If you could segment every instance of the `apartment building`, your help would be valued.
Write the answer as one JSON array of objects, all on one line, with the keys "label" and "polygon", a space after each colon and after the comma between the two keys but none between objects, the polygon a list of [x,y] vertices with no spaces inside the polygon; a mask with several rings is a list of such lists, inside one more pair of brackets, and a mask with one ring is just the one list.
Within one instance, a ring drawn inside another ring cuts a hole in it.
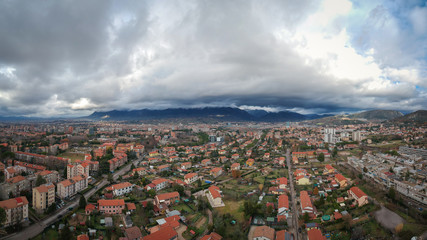
[{"label": "apartment building", "polygon": [[303,214],[306,212],[309,213],[314,213],[314,209],[310,198],[307,191],[301,191],[300,194],[301,209]]},{"label": "apartment building", "polygon": [[111,186],[106,188],[106,190],[108,190],[112,191],[114,196],[121,196],[129,193],[132,192],[133,188],[134,185],[128,182],[122,182],[124,183],[115,184]]},{"label": "apartment building", "polygon": [[28,202],[27,197],[23,196],[21,197],[13,198],[8,200],[0,201],[0,207],[4,209],[6,213],[6,220],[3,224],[5,227],[17,224],[23,222],[28,221]]},{"label": "apartment building", "polygon": [[189,173],[184,176],[184,181],[186,184],[190,184],[198,180],[198,174],[196,173]]},{"label": "apartment building", "polygon": [[73,196],[79,192],[87,188],[88,184],[87,176],[83,175],[79,175],[69,179],[67,179],[57,184],[57,194],[61,199],[68,198]]},{"label": "apartment building", "polygon": [[125,208],[125,203],[123,199],[118,199],[110,200],[100,199],[102,200],[98,200],[98,208],[101,213],[108,214],[121,214],[123,209]]},{"label": "apartment building", "polygon": [[32,204],[34,209],[39,212],[42,212],[55,202],[55,186],[52,184],[45,184],[38,187],[33,188],[33,193],[32,191],[33,197],[33,202]]}]

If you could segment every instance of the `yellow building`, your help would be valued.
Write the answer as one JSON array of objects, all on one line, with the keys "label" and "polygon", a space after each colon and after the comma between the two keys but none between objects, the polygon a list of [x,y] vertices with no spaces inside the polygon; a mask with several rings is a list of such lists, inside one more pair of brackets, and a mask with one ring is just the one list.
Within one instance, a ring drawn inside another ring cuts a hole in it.
[{"label": "yellow building", "polygon": [[308,178],[304,176],[298,176],[297,178],[296,176],[297,185],[306,185],[310,184],[309,178]]},{"label": "yellow building", "polygon": [[38,211],[40,212],[46,210],[49,206],[55,202],[55,186],[52,184],[45,184],[38,187],[33,188],[33,208]]}]

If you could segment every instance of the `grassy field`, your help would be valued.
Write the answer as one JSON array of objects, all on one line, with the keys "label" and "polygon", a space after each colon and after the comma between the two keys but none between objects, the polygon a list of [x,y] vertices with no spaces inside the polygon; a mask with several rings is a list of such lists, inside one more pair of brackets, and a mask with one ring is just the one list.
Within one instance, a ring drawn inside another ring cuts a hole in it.
[{"label": "grassy field", "polygon": [[224,203],[225,203],[225,207],[217,208],[213,209],[219,212],[220,214],[224,214],[228,213],[235,217],[236,219],[236,221],[243,222],[244,220],[244,214],[242,210],[244,200],[237,201],[225,200]]},{"label": "grassy field", "polygon": [[72,161],[79,160],[84,160],[84,154],[78,153],[64,152],[66,153],[63,153],[57,156],[59,157],[68,158],[72,160]]}]

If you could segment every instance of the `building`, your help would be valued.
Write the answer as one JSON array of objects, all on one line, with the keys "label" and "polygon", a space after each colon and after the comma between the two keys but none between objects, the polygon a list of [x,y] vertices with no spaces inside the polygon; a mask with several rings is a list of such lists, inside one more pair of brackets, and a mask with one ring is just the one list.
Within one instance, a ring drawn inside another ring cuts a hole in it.
[{"label": "building", "polygon": [[210,234],[204,236],[199,240],[221,240],[223,239],[221,235],[220,235],[215,232],[211,232]]},{"label": "building", "polygon": [[347,179],[341,174],[337,174],[335,175],[335,179],[339,184],[341,188],[343,188],[347,187],[348,183]]},{"label": "building", "polygon": [[285,230],[280,230],[282,231],[277,231],[276,234],[276,240],[294,240],[294,235],[292,233]]},{"label": "building", "polygon": [[286,189],[288,184],[288,179],[284,177],[280,177],[282,178],[278,178],[276,181],[278,185],[279,189]]},{"label": "building", "polygon": [[138,167],[140,168],[136,168],[132,170],[132,174],[133,176],[136,172],[139,176],[142,176],[146,174],[146,169],[143,167]]},{"label": "building", "polygon": [[21,197],[13,198],[8,200],[0,201],[0,207],[4,209],[6,213],[6,220],[3,224],[5,227],[28,221],[28,202],[27,197],[23,196]]},{"label": "building", "polygon": [[162,239],[167,240],[174,240],[178,238],[178,234],[172,227],[168,226],[160,228],[158,231],[157,231],[146,236],[141,239],[144,240],[158,240]]},{"label": "building", "polygon": [[177,192],[170,192],[172,193],[168,193],[160,194],[156,195],[154,201],[154,205],[158,206],[163,203],[167,205],[171,205],[175,203],[179,202],[180,198],[179,193]]},{"label": "building", "polygon": [[84,175],[78,175],[70,179],[67,179],[57,184],[57,194],[61,199],[68,198],[73,196],[79,192],[87,188],[88,186],[88,181],[86,176]]},{"label": "building", "polygon": [[198,180],[198,174],[196,173],[189,173],[184,176],[184,181],[186,184],[190,184]]},{"label": "building", "polygon": [[256,226],[254,231],[253,234],[253,240],[275,240],[275,231],[274,229],[267,226]]},{"label": "building", "polygon": [[169,181],[166,179],[162,178],[159,178],[155,179],[149,184],[145,187],[147,191],[153,189],[157,191],[159,191],[169,186]]},{"label": "building", "polygon": [[45,184],[38,187],[33,188],[32,195],[33,193],[33,200],[32,198],[33,204],[32,202],[33,207],[36,211],[41,212],[45,210],[51,205],[55,202],[55,186],[52,184]]},{"label": "building", "polygon": [[240,170],[240,163],[233,163],[230,168],[232,171],[235,170]]},{"label": "building", "polygon": [[301,207],[302,213],[306,213],[304,212],[310,213],[314,213],[314,209],[310,198],[308,195],[307,191],[301,191],[300,193],[300,197]]},{"label": "building", "polygon": [[286,220],[287,216],[288,218],[289,206],[289,199],[287,195],[285,194],[280,194],[278,198],[278,221],[282,220]]},{"label": "building", "polygon": [[367,204],[368,204],[368,197],[362,190],[357,187],[351,187],[348,191],[348,193],[349,197],[354,198],[357,203],[359,207],[364,205]]},{"label": "building", "polygon": [[37,175],[43,176],[41,177],[46,180],[47,183],[57,183],[59,178],[59,175],[57,171],[43,170],[45,171],[37,172],[36,175]]},{"label": "building", "polygon": [[221,192],[219,187],[215,186],[210,186],[208,189],[208,194],[206,194],[207,197],[213,208],[214,207],[220,207],[224,206],[224,204],[222,200]]},{"label": "building", "polygon": [[69,179],[82,174],[88,176],[90,175],[90,164],[86,162],[82,162],[84,163],[74,165],[70,164],[67,165],[67,179]]},{"label": "building", "polygon": [[107,191],[112,191],[114,196],[121,196],[129,193],[132,192],[133,188],[134,185],[128,182],[122,182],[124,183],[115,184],[111,186],[106,188]]},{"label": "building", "polygon": [[[139,227],[135,226],[133,227],[132,227],[125,229],[125,235],[128,240],[138,240],[142,239],[142,233]],[[127,216],[129,216],[128,214]]]},{"label": "building", "polygon": [[115,199],[111,200],[101,199],[102,200],[98,200],[98,209],[101,213],[108,214],[121,214],[123,209],[125,208],[125,203],[123,199]]},{"label": "building", "polygon": [[214,177],[215,178],[223,174],[223,171],[221,167],[217,167],[213,168],[210,172],[210,175]]},{"label": "building", "polygon": [[31,182],[29,181],[29,177],[27,178],[20,175],[7,179],[5,183],[0,184],[0,197],[3,199],[8,199],[11,193],[14,196],[19,196],[22,190],[23,191],[30,191],[32,190],[31,186],[32,186]]},{"label": "building", "polygon": [[308,236],[307,237],[308,240],[326,240],[326,238],[319,229],[315,228],[308,230],[307,233]]}]

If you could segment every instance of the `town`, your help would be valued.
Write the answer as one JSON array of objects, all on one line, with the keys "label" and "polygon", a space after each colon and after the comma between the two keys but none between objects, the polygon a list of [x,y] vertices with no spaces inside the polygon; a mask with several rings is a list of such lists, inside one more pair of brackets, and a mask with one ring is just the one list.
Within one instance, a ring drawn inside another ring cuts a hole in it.
[{"label": "town", "polygon": [[224,239],[274,240],[285,239],[321,240],[326,239],[410,239],[425,236],[427,229],[427,170],[426,125],[374,123],[322,126],[300,122],[272,123],[250,122],[224,122],[202,123],[195,121],[172,122],[70,121],[24,122],[0,122],[0,215],[2,239],[120,239],[124,240],[181,239],[217,240]]}]

